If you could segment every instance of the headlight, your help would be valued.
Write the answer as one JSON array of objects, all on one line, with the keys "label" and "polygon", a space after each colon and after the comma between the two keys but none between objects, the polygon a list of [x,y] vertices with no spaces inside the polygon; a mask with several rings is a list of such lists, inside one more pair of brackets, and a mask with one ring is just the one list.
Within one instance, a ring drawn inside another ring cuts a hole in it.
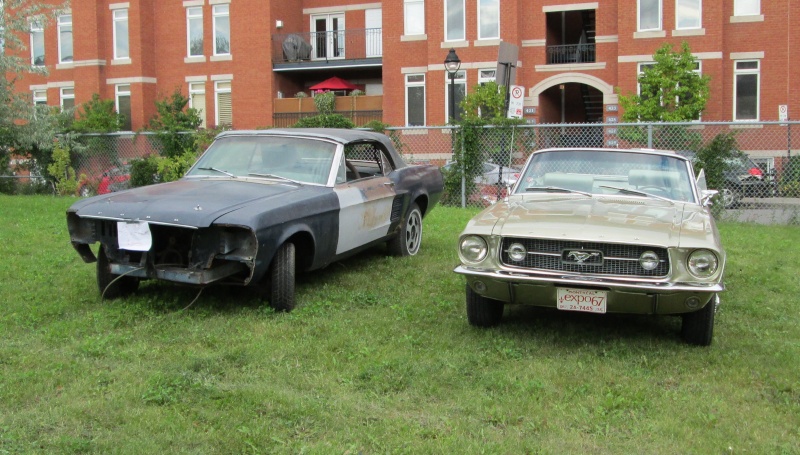
[{"label": "headlight", "polygon": [[642,253],[639,259],[639,263],[644,270],[651,271],[657,268],[660,262],[658,255],[654,252],[649,250]]},{"label": "headlight", "polygon": [[476,263],[482,261],[486,257],[488,249],[486,241],[481,237],[473,235],[467,235],[460,240],[460,250],[462,258],[466,261]]},{"label": "headlight", "polygon": [[718,267],[718,260],[715,254],[709,250],[701,249],[693,252],[689,255],[687,263],[690,273],[699,278],[705,278],[709,277],[715,273]]},{"label": "headlight", "polygon": [[524,260],[527,255],[527,251],[523,244],[518,243],[514,243],[509,246],[507,253],[510,259],[515,262],[520,262]]}]

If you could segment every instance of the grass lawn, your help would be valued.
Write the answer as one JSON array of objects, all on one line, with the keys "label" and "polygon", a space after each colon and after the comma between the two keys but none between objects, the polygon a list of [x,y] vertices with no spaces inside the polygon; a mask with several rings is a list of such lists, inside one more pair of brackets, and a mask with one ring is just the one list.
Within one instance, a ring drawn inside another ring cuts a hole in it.
[{"label": "grass lawn", "polygon": [[0,453],[314,453],[318,454],[437,453],[499,453],[800,454],[800,261],[800,228],[723,223],[721,230],[729,256],[714,343],[710,348],[689,347],[679,341],[679,318],[576,314],[521,307],[507,308],[503,325],[485,331],[466,323],[463,278],[454,274],[456,237],[474,211],[437,207],[426,220],[422,251],[414,258],[387,257],[381,247],[299,279],[297,310],[279,315],[244,289],[207,288],[191,306],[199,290],[146,281],[132,298],[101,302],[94,278],[94,264],[84,264],[69,243],[64,213],[74,198],[0,196],[0,449]]}]

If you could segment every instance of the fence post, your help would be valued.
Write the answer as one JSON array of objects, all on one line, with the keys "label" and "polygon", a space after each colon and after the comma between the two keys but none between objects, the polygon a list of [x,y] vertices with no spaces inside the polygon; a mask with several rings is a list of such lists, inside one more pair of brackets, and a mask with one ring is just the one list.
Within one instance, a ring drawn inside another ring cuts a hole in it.
[{"label": "fence post", "polygon": [[463,130],[459,127],[456,131],[462,133],[461,148],[461,158],[459,161],[461,165],[461,207],[464,208],[466,207],[466,184],[464,162],[464,145]]},{"label": "fence post", "polygon": [[649,148],[653,148],[653,124],[651,123],[647,125],[647,147]]}]

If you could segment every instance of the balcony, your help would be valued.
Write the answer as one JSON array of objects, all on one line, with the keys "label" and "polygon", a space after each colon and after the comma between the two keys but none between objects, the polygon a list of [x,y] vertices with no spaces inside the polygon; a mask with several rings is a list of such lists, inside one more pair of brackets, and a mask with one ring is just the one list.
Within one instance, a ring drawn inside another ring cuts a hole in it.
[{"label": "balcony", "polygon": [[382,66],[382,28],[371,28],[318,32],[302,32],[272,35],[272,61],[274,70],[281,70],[341,67],[376,66]]},{"label": "balcony", "polygon": [[550,65],[585,63],[596,63],[596,47],[595,43],[596,31],[596,10],[577,10],[575,11],[563,11],[546,13],[546,63]]},{"label": "balcony", "polygon": [[572,44],[570,45],[559,45],[547,46],[547,64],[567,64],[576,63],[595,62],[595,44]]}]

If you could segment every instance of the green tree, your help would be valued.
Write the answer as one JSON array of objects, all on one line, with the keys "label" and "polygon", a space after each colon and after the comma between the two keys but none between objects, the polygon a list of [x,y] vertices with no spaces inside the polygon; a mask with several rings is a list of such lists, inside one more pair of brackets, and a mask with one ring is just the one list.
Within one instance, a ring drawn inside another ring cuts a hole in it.
[{"label": "green tree", "polygon": [[190,150],[194,150],[194,132],[202,125],[202,120],[197,109],[188,107],[189,99],[181,93],[180,88],[176,88],[171,95],[155,102],[157,113],[150,121],[148,129],[156,133],[156,137],[162,148],[162,154],[169,158],[177,157]]},{"label": "green tree", "polygon": [[683,41],[680,51],[674,51],[671,44],[665,44],[655,52],[653,58],[655,63],[644,67],[638,79],[640,89],[639,94],[620,95],[619,99],[624,111],[622,118],[624,122],[679,122],[696,120],[704,110],[708,99],[710,78],[695,71],[698,64],[687,43]]},{"label": "green tree", "polygon": [[12,172],[9,168],[11,150],[17,155],[26,155],[27,150],[20,144],[20,140],[26,140],[27,131],[23,127],[25,122],[36,118],[36,112],[29,94],[24,94],[15,90],[15,84],[29,74],[46,74],[46,67],[35,67],[31,65],[28,48],[31,19],[43,24],[51,22],[61,9],[67,7],[67,3],[59,2],[44,2],[37,0],[5,0],[0,3],[0,40],[3,46],[3,52],[0,52],[0,80],[0,174],[8,175]]},{"label": "green tree", "polygon": [[121,130],[124,123],[124,117],[116,112],[114,100],[109,99],[105,100],[101,99],[99,94],[95,93],[90,100],[82,104],[77,110],[77,118],[72,124],[72,130],[81,133],[107,133]]}]

